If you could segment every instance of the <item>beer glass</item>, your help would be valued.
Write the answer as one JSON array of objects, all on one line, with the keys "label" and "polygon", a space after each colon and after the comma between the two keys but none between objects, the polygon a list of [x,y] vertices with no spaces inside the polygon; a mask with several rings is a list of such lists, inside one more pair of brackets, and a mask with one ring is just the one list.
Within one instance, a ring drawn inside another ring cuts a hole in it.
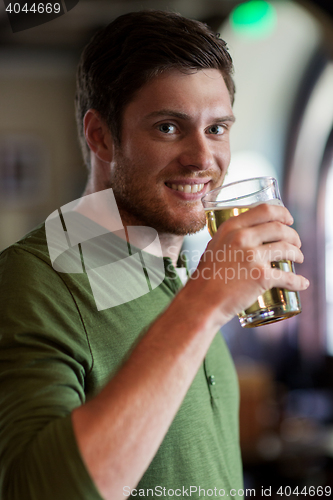
[{"label": "beer glass", "polygon": [[[208,229],[212,238],[216,232],[218,227],[224,222],[231,217],[236,216],[250,209],[249,208],[262,203],[267,203],[283,205],[280,195],[277,180],[271,177],[259,177],[245,180],[232,183],[213,190],[202,197],[202,201],[205,211]],[[261,295],[253,305],[244,311],[240,312],[238,316],[242,327],[255,327],[289,318],[301,312],[301,307],[299,293],[279,288],[274,288]],[[286,271],[294,272],[294,264],[289,260],[282,260],[278,262],[272,262],[270,266]]]}]

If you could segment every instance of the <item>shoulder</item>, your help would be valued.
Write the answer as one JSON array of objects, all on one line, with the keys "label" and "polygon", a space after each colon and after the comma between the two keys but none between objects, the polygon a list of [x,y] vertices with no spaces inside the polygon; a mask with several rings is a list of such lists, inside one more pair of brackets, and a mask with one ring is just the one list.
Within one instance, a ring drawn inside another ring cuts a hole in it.
[{"label": "shoulder", "polygon": [[11,283],[19,276],[23,279],[23,277],[32,274],[33,276],[40,273],[44,269],[52,268],[47,247],[45,235],[45,225],[41,224],[33,230],[27,234],[20,240],[12,245],[1,251],[0,256],[0,284]]},{"label": "shoulder", "polygon": [[41,224],[16,243],[3,250],[0,255],[0,310],[5,314],[11,311],[12,316],[15,310],[17,315],[21,315],[26,308],[39,312],[47,306],[58,307],[62,306],[68,309],[72,302],[71,295],[61,273],[55,272],[50,259],[45,233],[45,225]]},{"label": "shoulder", "polygon": [[[85,326],[77,302],[66,280],[67,276],[54,270],[49,256],[46,240],[44,223],[32,231],[19,241],[0,253],[0,338],[1,346],[12,345],[17,341],[21,344],[25,342],[29,343],[32,337],[40,345],[50,342],[77,353],[76,357],[83,359],[90,358]],[[80,345],[83,351],[78,353]]]}]

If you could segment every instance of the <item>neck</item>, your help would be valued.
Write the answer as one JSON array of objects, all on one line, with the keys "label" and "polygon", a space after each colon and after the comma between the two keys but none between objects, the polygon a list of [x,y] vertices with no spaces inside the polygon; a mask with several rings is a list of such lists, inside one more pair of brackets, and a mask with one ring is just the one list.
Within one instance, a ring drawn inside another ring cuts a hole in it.
[{"label": "neck", "polygon": [[184,237],[170,234],[159,234],[159,239],[161,244],[163,257],[169,257],[172,261],[175,268],[177,263],[178,258],[182,245]]},{"label": "neck", "polygon": [[[182,236],[166,233],[159,232],[158,237],[161,247],[163,257],[169,257],[176,268],[177,262],[182,245],[184,237]],[[119,209],[122,221],[125,227],[132,226],[138,228],[137,232],[138,240],[132,242],[142,249],[148,245],[151,238],[151,233],[147,232],[144,229],[140,230],[140,226],[143,226],[142,221],[128,213]],[[150,253],[155,254],[154,245],[150,245]],[[160,255],[160,251],[158,249],[156,255]],[[133,238],[136,234],[132,232]]]}]

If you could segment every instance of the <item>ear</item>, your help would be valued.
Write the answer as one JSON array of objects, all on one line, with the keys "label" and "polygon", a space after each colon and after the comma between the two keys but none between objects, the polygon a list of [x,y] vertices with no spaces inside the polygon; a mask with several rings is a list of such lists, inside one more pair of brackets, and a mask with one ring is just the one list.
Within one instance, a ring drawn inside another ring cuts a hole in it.
[{"label": "ear", "polygon": [[113,157],[113,147],[114,145],[112,137],[108,127],[97,111],[93,109],[89,109],[84,116],[84,132],[87,143],[91,151],[102,161],[110,163]]}]

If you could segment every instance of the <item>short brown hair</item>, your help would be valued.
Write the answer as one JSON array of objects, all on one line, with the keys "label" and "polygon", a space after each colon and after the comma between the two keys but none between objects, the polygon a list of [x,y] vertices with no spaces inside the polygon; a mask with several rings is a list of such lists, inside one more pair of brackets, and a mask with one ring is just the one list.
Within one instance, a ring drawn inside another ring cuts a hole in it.
[{"label": "short brown hair", "polygon": [[211,68],[221,71],[233,104],[235,88],[232,77],[233,67],[231,57],[226,47],[226,43],[206,25],[198,21],[185,18],[175,13],[151,10],[129,13],[121,16],[95,34],[83,51],[77,72],[76,117],[81,145],[85,162],[89,169],[90,163],[89,149],[85,140],[83,128],[83,119],[87,111],[92,108],[98,111],[109,127],[115,141],[119,146],[121,139],[121,122],[123,109],[133,98],[136,92],[152,78],[169,69],[178,69],[185,72]]}]

